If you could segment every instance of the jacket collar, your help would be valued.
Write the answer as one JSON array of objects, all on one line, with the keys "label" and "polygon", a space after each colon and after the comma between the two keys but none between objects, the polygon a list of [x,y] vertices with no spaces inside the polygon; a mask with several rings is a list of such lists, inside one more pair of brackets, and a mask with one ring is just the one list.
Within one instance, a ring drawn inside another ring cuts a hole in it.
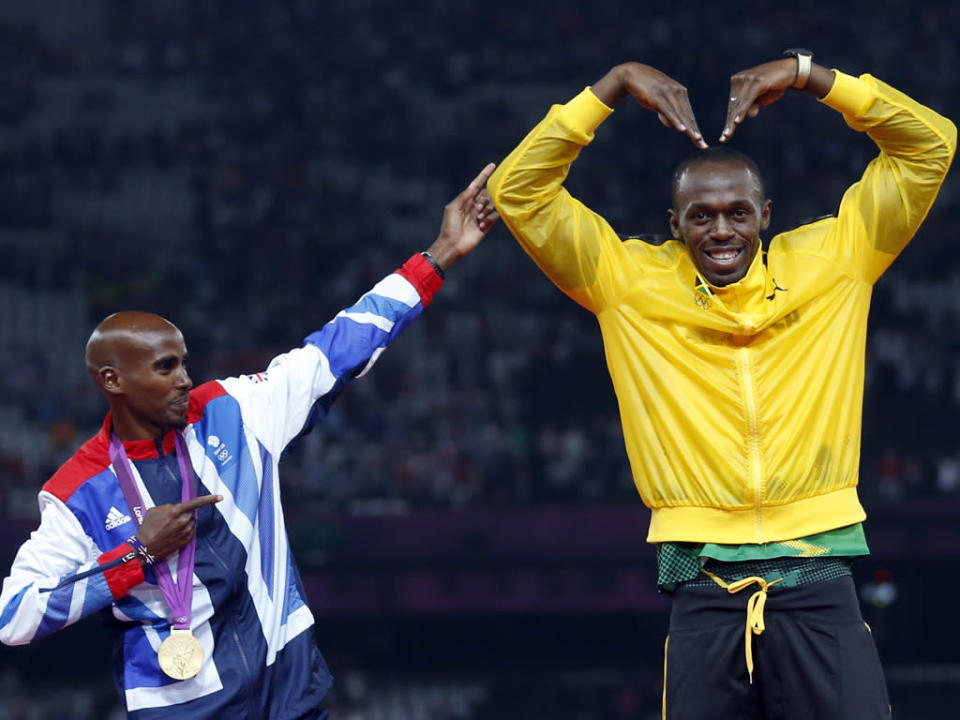
[{"label": "jacket collar", "polygon": [[697,273],[695,277],[695,289],[699,292],[709,295],[716,300],[730,313],[736,315],[753,315],[762,314],[767,311],[767,297],[772,291],[766,267],[764,250],[760,249],[756,254],[745,276],[737,282],[721,287],[710,284]]},{"label": "jacket collar", "polygon": [[[122,441],[129,460],[141,460],[160,457],[160,448],[165,455],[175,451],[175,433],[172,429],[160,438],[154,438],[142,440]],[[97,437],[98,444],[109,454],[110,435],[112,428],[112,411],[108,411]]]}]

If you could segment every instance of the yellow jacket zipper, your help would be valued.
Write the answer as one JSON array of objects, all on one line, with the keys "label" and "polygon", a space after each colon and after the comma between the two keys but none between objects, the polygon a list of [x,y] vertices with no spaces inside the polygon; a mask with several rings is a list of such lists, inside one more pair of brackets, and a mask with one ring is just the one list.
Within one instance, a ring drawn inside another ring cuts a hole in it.
[{"label": "yellow jacket zipper", "polygon": [[739,362],[747,424],[747,433],[746,440],[751,479],[753,488],[756,525],[756,543],[763,543],[762,515],[761,511],[763,491],[763,472],[755,391],[751,370],[751,361],[749,348],[741,347],[739,351]]}]

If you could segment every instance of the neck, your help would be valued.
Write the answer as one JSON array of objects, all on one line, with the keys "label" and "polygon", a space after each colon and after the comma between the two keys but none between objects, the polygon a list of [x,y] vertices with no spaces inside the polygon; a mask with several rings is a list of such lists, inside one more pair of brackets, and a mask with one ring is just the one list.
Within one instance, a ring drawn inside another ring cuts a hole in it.
[{"label": "neck", "polygon": [[122,442],[130,441],[151,440],[164,437],[171,428],[143,422],[133,417],[123,407],[112,407],[112,429]]}]

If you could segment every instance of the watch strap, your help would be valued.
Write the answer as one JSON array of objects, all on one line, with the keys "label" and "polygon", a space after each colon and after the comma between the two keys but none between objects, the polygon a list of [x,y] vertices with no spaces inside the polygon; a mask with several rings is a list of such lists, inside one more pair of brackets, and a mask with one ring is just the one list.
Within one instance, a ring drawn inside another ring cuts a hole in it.
[{"label": "watch strap", "polygon": [[797,61],[797,73],[792,87],[798,89],[803,89],[807,84],[812,67],[813,53],[809,50],[802,48],[792,48],[784,51],[783,55],[795,57]]}]

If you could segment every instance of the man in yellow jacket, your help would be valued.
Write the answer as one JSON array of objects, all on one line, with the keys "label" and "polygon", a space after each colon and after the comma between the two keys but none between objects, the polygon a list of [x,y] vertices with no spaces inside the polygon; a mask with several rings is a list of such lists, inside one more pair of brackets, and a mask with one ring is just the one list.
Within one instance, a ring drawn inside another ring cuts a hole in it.
[{"label": "man in yellow jacket", "polygon": [[[620,64],[569,102],[554,107],[501,164],[487,186],[504,221],[533,260],[561,290],[597,316],[620,409],[626,447],[639,493],[652,512],[648,540],[657,545],[660,587],[671,593],[673,606],[665,653],[664,718],[859,718],[888,718],[890,710],[875,646],[861,617],[850,573],[850,558],[868,553],[861,522],[866,518],[857,496],[867,316],[873,284],[913,236],[934,201],[956,149],[954,124],[868,74],[857,78],[815,64],[808,50],[789,50],[784,57],[733,75],[722,142],[729,140],[739,124],[793,89],[806,91],[841,114],[853,129],[867,132],[881,151],[842,198],[836,215],[775,236],[764,252],[759,235],[769,226],[771,210],[758,169],[752,160],[726,147],[706,148],[683,86],[652,67],[636,63]],[[604,219],[575,199],[562,186],[571,165],[616,104],[630,95],[703,150],[676,168],[669,222],[673,238],[660,244],[621,239]]]}]

